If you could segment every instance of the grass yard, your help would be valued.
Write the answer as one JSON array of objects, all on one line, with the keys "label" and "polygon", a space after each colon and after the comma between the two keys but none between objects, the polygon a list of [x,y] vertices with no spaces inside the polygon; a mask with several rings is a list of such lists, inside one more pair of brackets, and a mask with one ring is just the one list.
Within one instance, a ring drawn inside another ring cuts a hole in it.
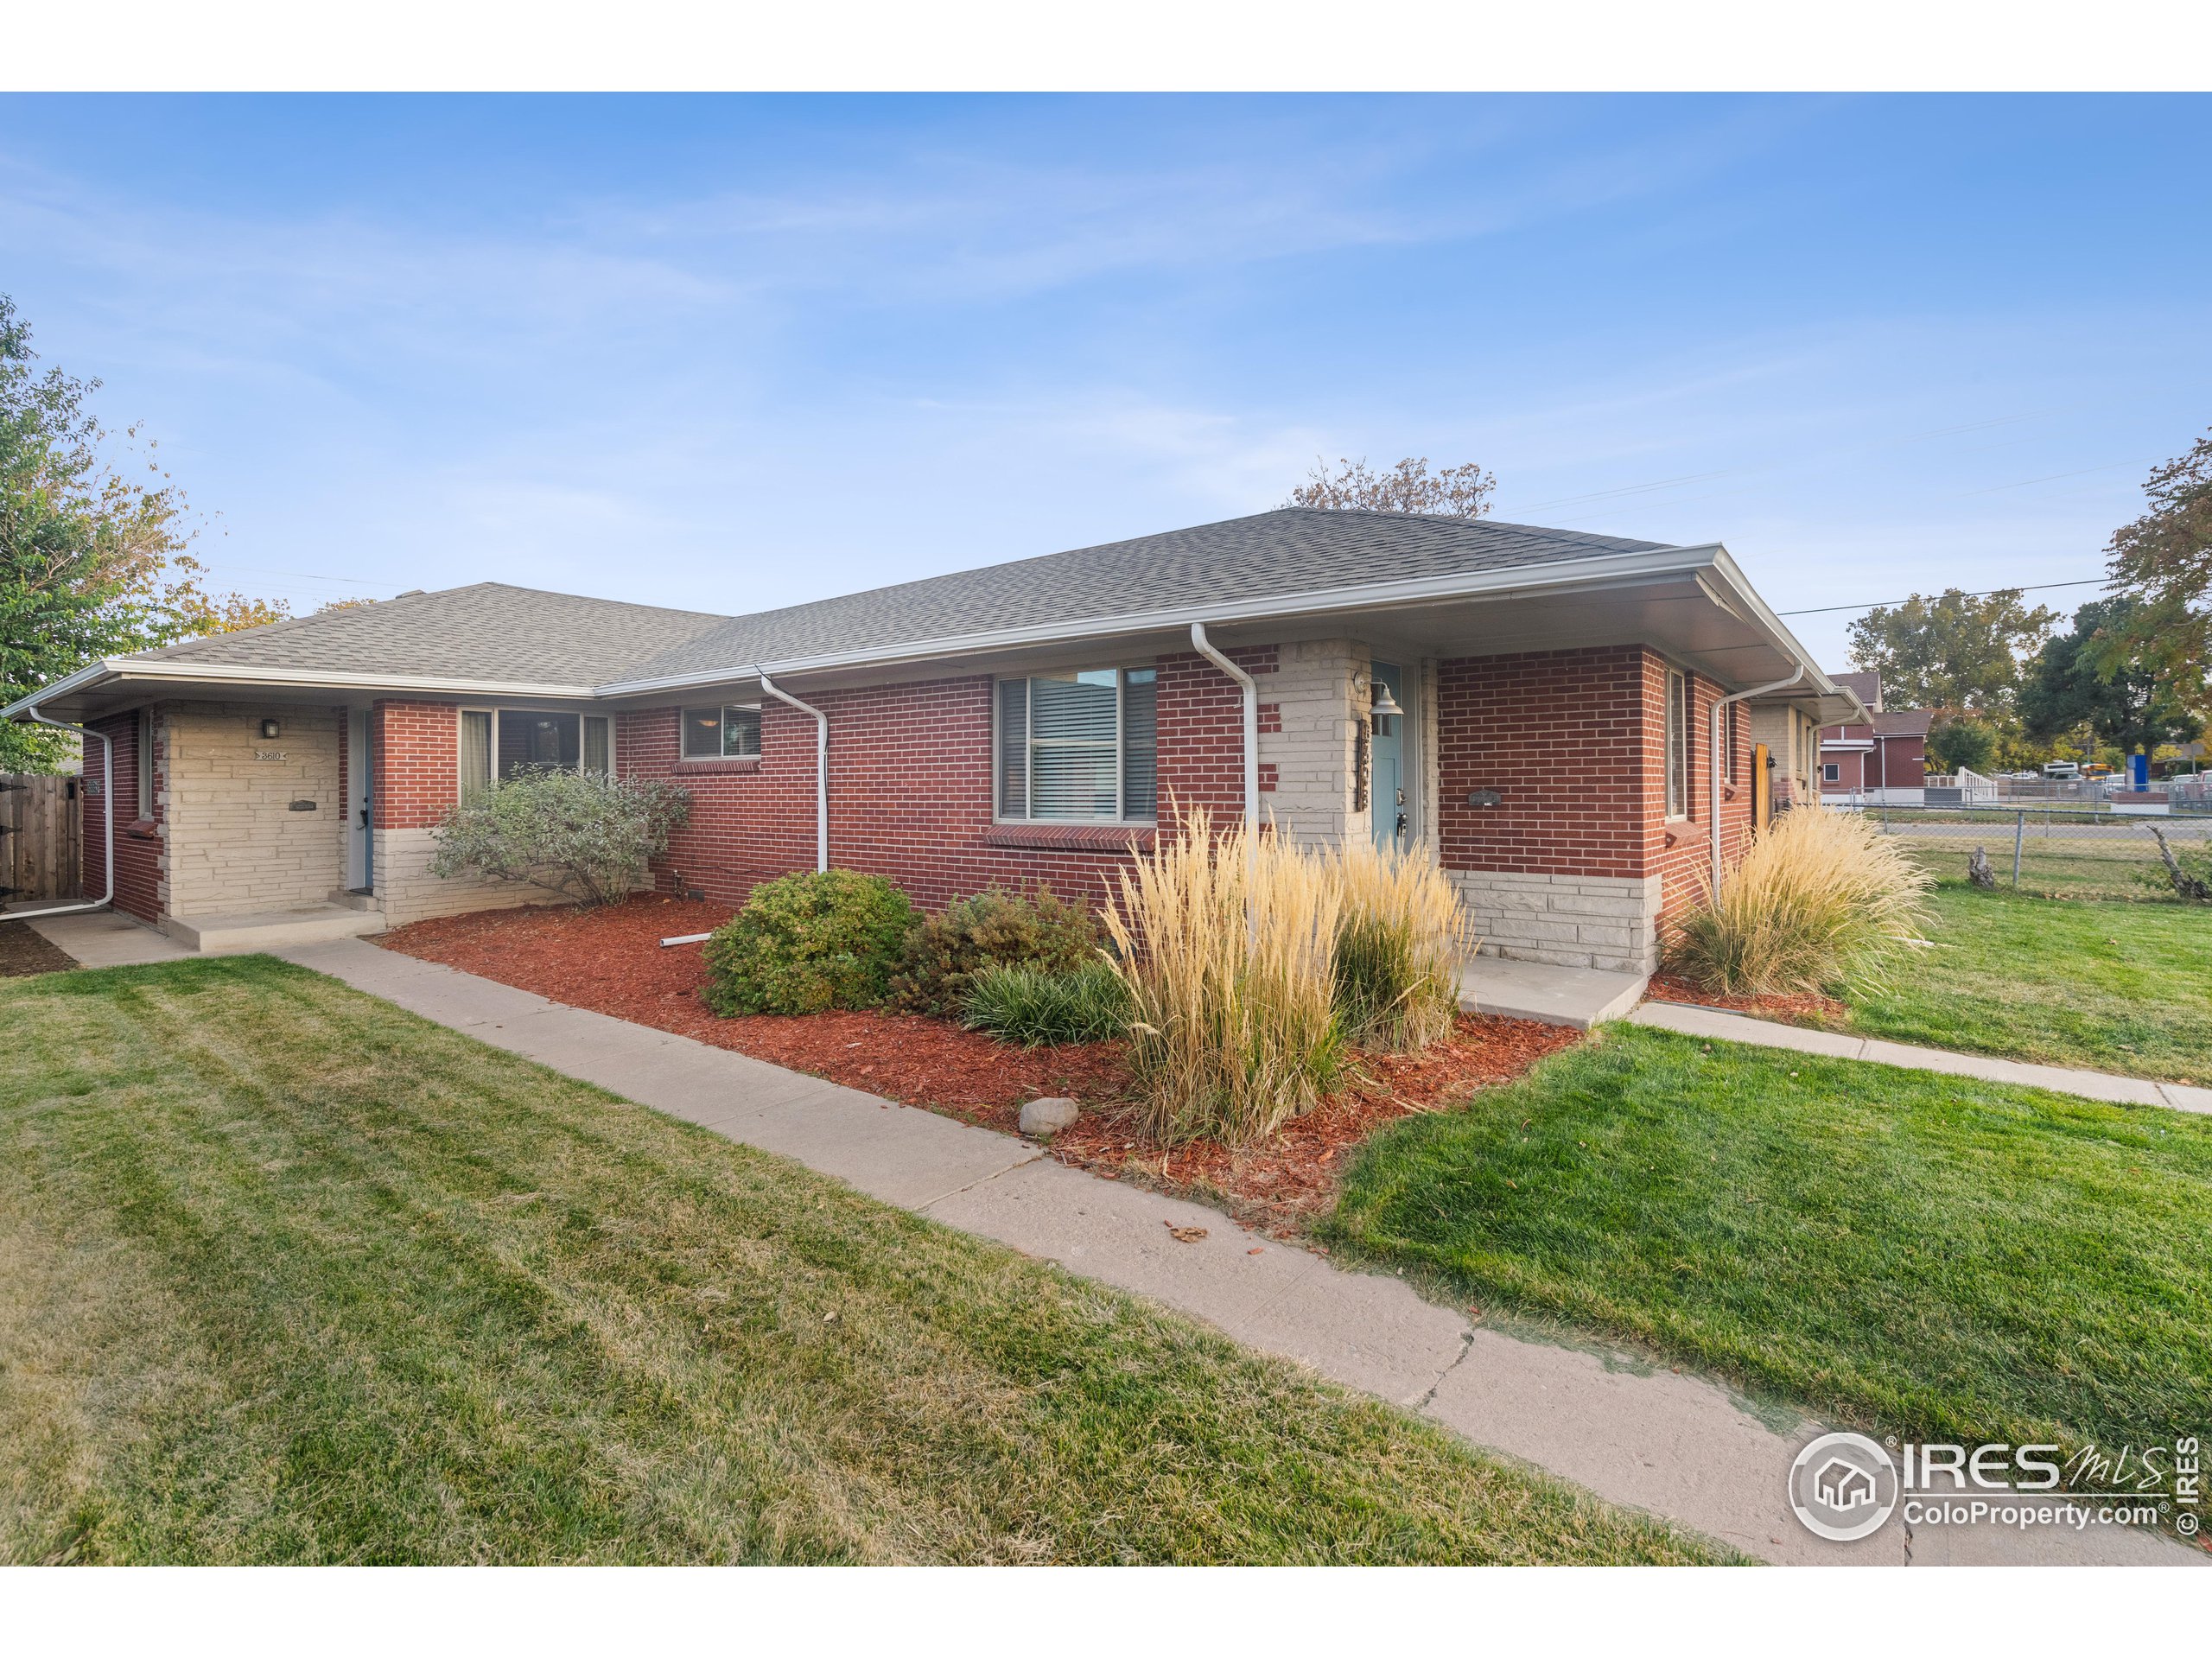
[{"label": "grass yard", "polygon": [[1476,1453],[1395,1409],[1329,1389],[1147,1305],[875,1203],[828,1180],[533,1066],[300,969],[252,957],[10,981],[0,996],[0,1561],[1676,1561],[1710,1559],[1702,1544]]},{"label": "grass yard", "polygon": [[2144,1446],[2205,1430],[2212,1389],[2212,1119],[2158,1109],[2129,1109],[2018,1089],[1616,1026],[1459,1112],[1408,1119],[1372,1141],[1353,1166],[1329,1234],[1380,1261],[1433,1272],[1492,1306],[1555,1318],[1648,1344],[1677,1358],[1875,1429],[1943,1440]]},{"label": "grass yard", "polygon": [[1848,1028],[1870,1036],[2033,1061],[2212,1085],[2212,909],[2181,905],[2059,900],[1946,882],[1930,895],[1939,919],[1930,933],[1938,948],[1913,954],[1886,993],[1851,996]]}]

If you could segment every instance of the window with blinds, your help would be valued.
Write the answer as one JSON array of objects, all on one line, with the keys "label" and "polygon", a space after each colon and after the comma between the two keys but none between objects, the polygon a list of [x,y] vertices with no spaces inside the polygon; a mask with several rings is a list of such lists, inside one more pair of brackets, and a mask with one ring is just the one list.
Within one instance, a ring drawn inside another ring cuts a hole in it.
[{"label": "window with blinds", "polygon": [[1147,668],[1071,671],[998,682],[996,762],[998,814],[1002,818],[1096,822],[1151,821],[1156,813],[1156,669]]},{"label": "window with blinds", "polygon": [[460,785],[464,798],[487,787],[494,779],[505,779],[529,770],[551,768],[611,775],[613,769],[612,722],[610,717],[558,711],[501,709],[461,710],[459,747]]}]

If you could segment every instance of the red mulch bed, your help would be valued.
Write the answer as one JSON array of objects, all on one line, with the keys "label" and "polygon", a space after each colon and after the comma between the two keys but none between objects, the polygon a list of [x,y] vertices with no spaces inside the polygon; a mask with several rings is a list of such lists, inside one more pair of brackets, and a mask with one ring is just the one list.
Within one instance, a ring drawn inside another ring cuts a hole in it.
[{"label": "red mulch bed", "polygon": [[704,970],[699,945],[660,947],[660,938],[710,931],[730,916],[728,908],[695,900],[642,898],[596,911],[533,906],[431,919],[374,937],[379,945],[534,992],[550,999],[696,1039],[895,1100],[1012,1133],[1021,1104],[1040,1095],[1068,1095],[1084,1104],[1084,1116],[1052,1144],[1060,1161],[1177,1190],[1216,1192],[1255,1221],[1285,1233],[1328,1206],[1348,1153],[1368,1135],[1395,1118],[1452,1103],[1477,1089],[1510,1081],[1581,1035],[1570,1028],[1482,1014],[1461,1014],[1453,1037],[1418,1055],[1357,1054],[1352,1085],[1286,1125],[1268,1145],[1238,1153],[1209,1141],[1166,1150],[1136,1133],[1124,1048],[1120,1041],[1027,1050],[931,1016],[841,1011],[810,1016],[715,1016],[698,998]]},{"label": "red mulch bed", "polygon": [[1753,996],[1713,992],[1684,977],[1660,974],[1650,980],[1647,994],[1653,1000],[1707,1006],[1789,1023],[1840,1025],[1849,1013],[1845,1004],[1832,998],[1809,994]]}]

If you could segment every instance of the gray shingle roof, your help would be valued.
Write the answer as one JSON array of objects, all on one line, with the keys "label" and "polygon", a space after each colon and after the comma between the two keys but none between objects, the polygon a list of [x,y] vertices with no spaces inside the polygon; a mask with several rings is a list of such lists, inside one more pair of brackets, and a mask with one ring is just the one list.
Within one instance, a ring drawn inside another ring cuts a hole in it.
[{"label": "gray shingle roof", "polygon": [[594,685],[619,677],[630,664],[728,621],[717,615],[564,594],[486,582],[188,641],[133,658],[133,662],[185,661],[315,671],[401,674],[479,681]]},{"label": "gray shingle roof", "polygon": [[668,646],[622,677],[645,680],[849,651],[882,648],[1027,626],[1135,615],[1202,602],[1221,604],[1225,616],[1239,603],[1279,594],[1539,564],[1655,549],[1661,543],[1490,522],[1406,514],[1282,510],[957,573],[739,618]]},{"label": "gray shingle roof", "polygon": [[752,615],[725,617],[484,583],[191,641],[140,657],[298,670],[598,685],[731,670],[835,652],[881,650],[1005,629],[1109,620],[1198,604],[1220,605],[1224,613],[1273,595],[1548,564],[1656,549],[1665,544],[1514,524],[1417,515],[1283,510],[886,587]]}]

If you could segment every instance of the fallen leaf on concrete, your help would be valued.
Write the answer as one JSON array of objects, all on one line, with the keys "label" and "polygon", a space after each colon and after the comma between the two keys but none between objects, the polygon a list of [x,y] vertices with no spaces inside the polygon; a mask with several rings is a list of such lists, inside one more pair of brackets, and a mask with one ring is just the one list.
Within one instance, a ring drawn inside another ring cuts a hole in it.
[{"label": "fallen leaf on concrete", "polygon": [[1166,1224],[1172,1237],[1179,1243],[1189,1243],[1201,1240],[1208,1236],[1208,1230],[1205,1227],[1188,1226],[1177,1226],[1172,1224]]}]

